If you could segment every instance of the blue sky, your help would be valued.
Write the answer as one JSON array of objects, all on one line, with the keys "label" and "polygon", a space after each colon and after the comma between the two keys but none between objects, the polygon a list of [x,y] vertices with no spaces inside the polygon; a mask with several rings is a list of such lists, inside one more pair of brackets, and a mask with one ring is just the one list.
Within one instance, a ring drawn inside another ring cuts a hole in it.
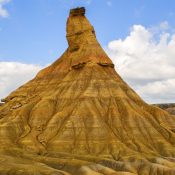
[{"label": "blue sky", "polygon": [[64,52],[67,47],[66,34],[66,22],[70,8],[74,8],[80,6],[85,6],[87,10],[86,15],[95,28],[98,40],[109,55],[116,66],[116,70],[129,85],[146,101],[150,103],[175,102],[175,95],[174,91],[175,87],[175,13],[175,1],[173,0],[98,0],[7,0],[0,0],[0,98],[5,96],[22,84],[34,77],[39,70],[56,60]]}]

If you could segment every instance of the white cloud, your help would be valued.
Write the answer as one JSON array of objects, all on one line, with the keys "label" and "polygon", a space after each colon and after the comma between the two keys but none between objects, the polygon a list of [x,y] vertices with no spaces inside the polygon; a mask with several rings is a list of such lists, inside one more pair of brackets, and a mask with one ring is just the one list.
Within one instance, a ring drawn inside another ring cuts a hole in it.
[{"label": "white cloud", "polygon": [[140,86],[138,89],[138,93],[144,97],[147,97],[147,100],[155,102],[160,102],[158,103],[165,102],[174,103],[175,101],[175,90],[174,92],[175,86],[175,78],[171,78],[173,79],[161,80],[153,82],[150,82],[143,86]]},{"label": "white cloud", "polygon": [[22,85],[26,82],[34,77],[39,70],[41,70],[42,67],[37,65],[27,64],[20,63],[16,62],[0,62],[0,98],[4,98],[5,97],[11,92],[17,88]]},{"label": "white cloud", "polygon": [[4,8],[5,4],[9,3],[11,0],[0,0],[0,17],[1,17],[5,18],[9,16],[9,15],[8,11]]},{"label": "white cloud", "polygon": [[109,42],[107,49],[109,54],[116,66],[116,68],[119,73],[147,102],[157,103],[155,102],[175,102],[175,93],[172,92],[175,88],[175,33],[173,34],[168,30],[170,27],[168,23],[165,21],[159,25],[155,27],[147,28],[141,25],[134,25],[131,29],[130,34],[124,39],[120,39]]},{"label": "white cloud", "polygon": [[164,22],[160,23],[160,25],[159,25],[161,29],[165,30],[169,29],[169,23],[166,21],[162,21]]}]

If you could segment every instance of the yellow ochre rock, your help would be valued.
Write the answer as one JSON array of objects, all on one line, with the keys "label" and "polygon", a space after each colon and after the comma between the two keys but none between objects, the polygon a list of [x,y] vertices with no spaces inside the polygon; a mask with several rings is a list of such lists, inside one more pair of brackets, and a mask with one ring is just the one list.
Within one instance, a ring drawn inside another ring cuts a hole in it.
[{"label": "yellow ochre rock", "polygon": [[175,175],[175,116],[171,115],[167,112],[157,107],[146,104],[121,78],[114,69],[114,65],[97,41],[94,29],[85,16],[85,8],[77,8],[71,10],[67,23],[67,32],[68,48],[61,57],[52,64],[38,73],[35,78],[19,88],[4,99],[0,106],[0,174],[17,175],[25,174],[26,175]]}]

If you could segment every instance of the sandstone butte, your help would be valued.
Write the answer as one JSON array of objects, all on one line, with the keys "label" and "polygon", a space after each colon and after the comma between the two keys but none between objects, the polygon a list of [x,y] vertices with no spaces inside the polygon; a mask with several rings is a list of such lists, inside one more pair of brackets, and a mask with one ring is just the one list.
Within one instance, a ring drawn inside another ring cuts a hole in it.
[{"label": "sandstone butte", "polygon": [[35,78],[19,88],[4,99],[0,107],[0,174],[5,175],[100,175],[175,175],[175,116],[171,115],[167,112],[157,107],[148,105],[124,82],[114,69],[114,65],[97,41],[94,29],[85,16],[85,8],[77,8],[71,10],[67,23],[67,34],[68,48],[61,57],[52,64],[38,73]]}]

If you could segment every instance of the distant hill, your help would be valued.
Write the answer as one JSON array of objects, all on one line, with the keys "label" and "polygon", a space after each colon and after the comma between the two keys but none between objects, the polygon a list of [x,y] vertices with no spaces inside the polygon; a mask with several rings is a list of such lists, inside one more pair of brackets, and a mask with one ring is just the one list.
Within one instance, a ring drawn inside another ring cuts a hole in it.
[{"label": "distant hill", "polygon": [[167,111],[171,114],[175,115],[175,103],[168,103],[164,104],[154,104],[154,105],[159,107]]}]

